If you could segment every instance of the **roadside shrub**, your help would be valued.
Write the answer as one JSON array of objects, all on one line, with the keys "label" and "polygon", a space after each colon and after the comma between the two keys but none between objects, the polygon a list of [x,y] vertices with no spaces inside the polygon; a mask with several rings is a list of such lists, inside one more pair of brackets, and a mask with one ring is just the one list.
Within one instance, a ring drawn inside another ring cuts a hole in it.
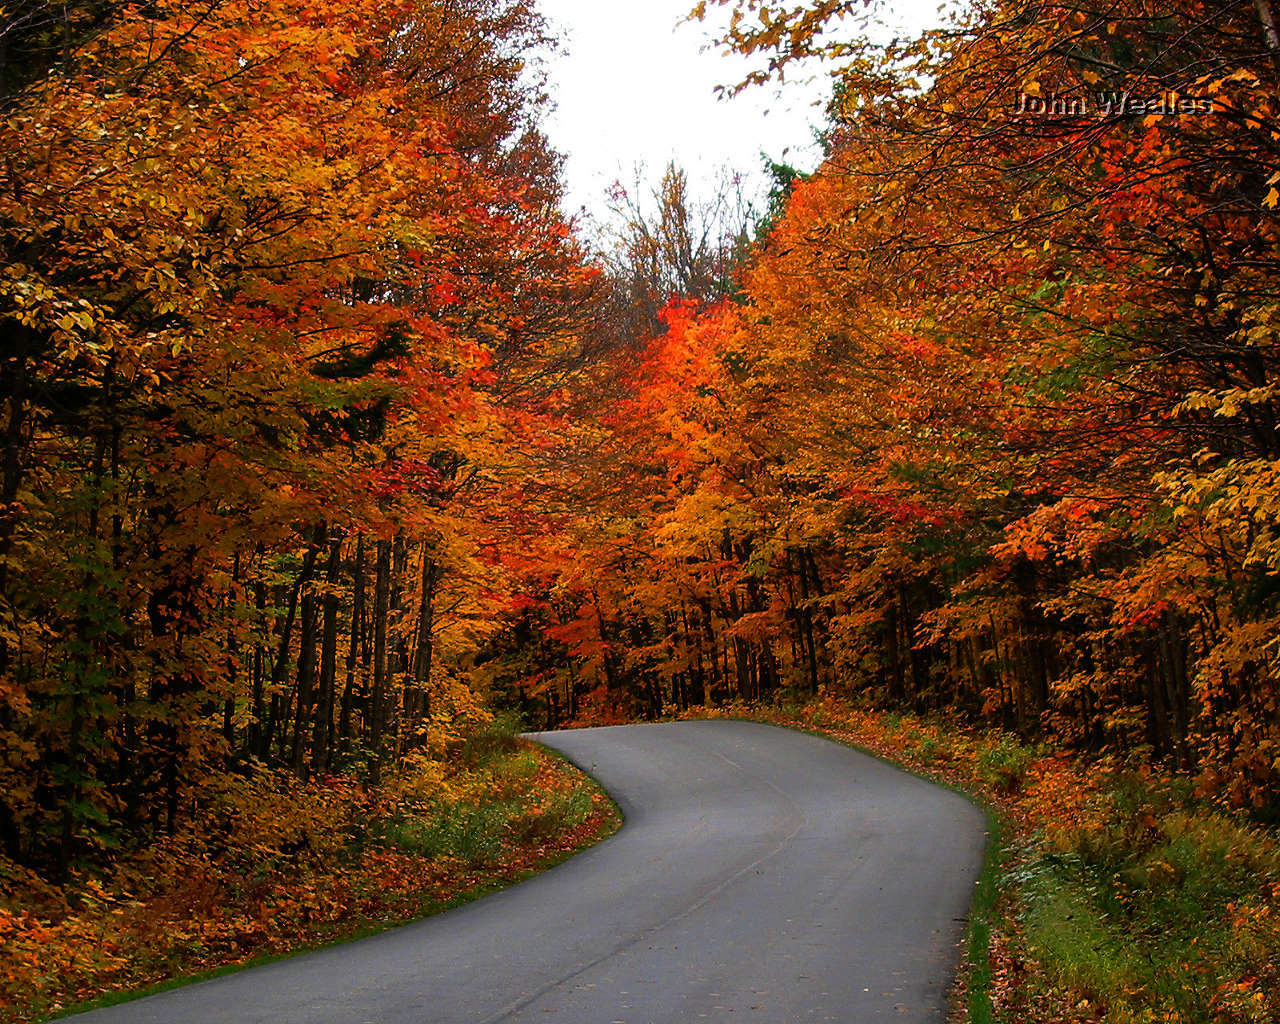
[{"label": "roadside shrub", "polygon": [[502,835],[509,818],[511,807],[503,802],[487,802],[479,804],[439,805],[428,817],[394,820],[383,825],[381,841],[406,853],[430,859],[451,858],[471,864],[485,863],[498,858],[502,852]]},{"label": "roadside shrub", "polygon": [[494,715],[492,719],[465,737],[452,760],[459,770],[465,770],[489,763],[501,756],[515,753],[522,749],[522,741],[519,737],[524,727],[519,715],[513,712],[502,712]]},{"label": "roadside shrub", "polygon": [[1010,737],[1004,735],[999,742],[979,751],[978,756],[979,771],[984,781],[999,793],[1009,794],[1018,791],[1022,786],[1030,766],[1035,758],[1035,751]]},{"label": "roadside shrub", "polygon": [[524,810],[520,815],[512,819],[509,826],[511,832],[518,841],[525,842],[546,840],[564,830],[575,828],[588,818],[592,808],[591,796],[585,789],[576,789],[569,792],[552,794]]},{"label": "roadside shrub", "polygon": [[485,792],[487,797],[500,800],[517,800],[528,797],[536,788],[539,769],[538,759],[528,746],[520,746],[512,753],[505,755],[496,763],[492,765],[485,781]]}]

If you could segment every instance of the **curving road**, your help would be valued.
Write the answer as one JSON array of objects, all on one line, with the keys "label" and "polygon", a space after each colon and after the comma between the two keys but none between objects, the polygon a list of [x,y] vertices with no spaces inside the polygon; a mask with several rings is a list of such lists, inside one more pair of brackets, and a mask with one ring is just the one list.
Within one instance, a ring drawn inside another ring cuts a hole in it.
[{"label": "curving road", "polygon": [[630,1024],[846,1022],[942,1022],[973,886],[984,852],[984,816],[968,801],[843,746],[790,730],[742,722],[712,721],[580,730],[534,735],[598,778],[621,806],[627,822],[615,837],[529,881],[442,915],[368,938],[75,1017],[85,1024]]}]

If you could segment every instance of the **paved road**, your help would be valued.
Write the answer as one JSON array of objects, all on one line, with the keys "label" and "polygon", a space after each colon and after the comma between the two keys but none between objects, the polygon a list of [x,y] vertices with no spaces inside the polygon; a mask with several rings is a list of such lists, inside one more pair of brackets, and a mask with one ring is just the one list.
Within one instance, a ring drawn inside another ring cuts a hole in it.
[{"label": "paved road", "polygon": [[624,811],[627,821],[618,835],[530,881],[437,917],[361,940],[73,1018],[86,1024],[629,1024],[848,1022],[941,1022],[984,841],[984,817],[965,800],[842,746],[789,730],[747,723],[714,721],[582,730],[537,735],[602,781]]}]

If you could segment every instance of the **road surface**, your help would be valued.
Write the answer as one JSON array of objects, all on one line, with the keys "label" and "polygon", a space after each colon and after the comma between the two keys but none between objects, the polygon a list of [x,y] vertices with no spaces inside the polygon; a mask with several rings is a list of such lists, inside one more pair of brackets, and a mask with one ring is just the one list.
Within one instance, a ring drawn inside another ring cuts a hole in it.
[{"label": "road surface", "polygon": [[850,1024],[942,1022],[984,844],[984,815],[968,801],[838,744],[788,730],[744,722],[708,721],[579,730],[534,735],[598,778],[623,809],[626,821],[619,834],[538,877],[447,913],[374,936],[75,1017],[82,1024],[647,1024],[846,1022]]}]

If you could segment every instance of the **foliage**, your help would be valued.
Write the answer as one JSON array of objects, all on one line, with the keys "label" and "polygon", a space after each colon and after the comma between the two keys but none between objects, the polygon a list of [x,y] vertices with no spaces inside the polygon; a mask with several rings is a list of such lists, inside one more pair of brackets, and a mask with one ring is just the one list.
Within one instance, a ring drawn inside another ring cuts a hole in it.
[{"label": "foliage", "polygon": [[[1274,978],[1274,889],[1274,850],[1234,812],[1274,817],[1280,807],[1280,444],[1276,283],[1280,275],[1279,44],[1270,0],[972,2],[946,28],[882,45],[851,30],[867,3],[711,0],[735,8],[724,44],[760,61],[753,82],[819,55],[840,62],[820,169],[802,180],[781,166],[763,237],[729,190],[701,210],[673,164],[649,214],[624,194],[620,260],[592,267],[559,209],[558,159],[538,130],[543,24],[531,0],[224,0],[57,4],[20,0],[0,13],[0,687],[0,832],[9,940],[25,987],[57,997],[169,970],[112,942],[105,922],[183,964],[224,961],[435,878],[423,856],[477,865],[595,819],[580,794],[537,792],[543,773],[502,729],[462,739],[490,718],[486,699],[547,721],[607,723],[777,697],[982,787],[1046,835],[1021,861],[1025,930],[993,936],[993,985],[1078,1018],[1266,1020]],[[1131,775],[1085,776],[1053,750],[1084,750]],[[966,737],[914,717],[929,711],[1007,731]],[[901,722],[862,717],[823,693],[895,707]],[[348,853],[363,866],[355,889],[328,872]],[[1198,940],[1169,954],[1150,940],[1164,934]],[[1170,980],[1185,963],[1199,981],[1191,993]]]},{"label": "foliage", "polygon": [[561,428],[564,380],[573,376],[603,292],[559,209],[558,161],[537,126],[545,102],[536,67],[547,33],[530,0],[404,0],[339,4],[276,0],[57,4],[23,0],[0,11],[0,490],[0,924],[6,997],[30,1010],[322,940],[369,922],[404,918],[477,883],[513,877],[604,827],[600,801],[497,724],[491,727],[473,662],[509,599],[522,487]]},{"label": "foliage", "polygon": [[[618,823],[611,802],[592,782],[565,762],[505,730],[489,729],[461,740],[472,748],[469,761],[420,759],[380,790],[370,790],[343,776],[310,781],[264,772],[223,790],[177,834],[116,865],[107,877],[79,876],[64,887],[49,886],[11,862],[0,860],[0,953],[7,968],[0,980],[0,1020],[27,1020],[112,990],[136,987],[328,942],[434,912],[470,894],[512,880],[610,832]],[[423,786],[433,795],[423,803]]]},{"label": "foliage", "polygon": [[[612,721],[712,702],[834,691],[918,710],[945,710],[1015,730],[1022,740],[1142,756],[1187,774],[1232,805],[1272,815],[1280,798],[1280,557],[1276,557],[1277,459],[1275,288],[1280,269],[1275,32],[1267,27],[1268,3],[973,3],[946,28],[883,46],[857,41],[842,19],[867,5],[852,3],[771,4],[737,3],[725,44],[780,69],[819,53],[842,61],[823,166],[791,187],[785,207],[746,265],[730,301],[675,297],[647,342],[611,354],[612,370],[595,373],[562,469],[568,499],[520,602],[521,659],[505,676],[549,720]],[[1005,786],[1018,786],[1021,765],[991,764]]]},{"label": "foliage", "polygon": [[[991,931],[979,962],[969,966],[967,982],[984,996],[970,1018],[1025,1021],[1260,1022],[1276,1019],[1280,974],[1280,920],[1275,913],[1280,889],[1280,845],[1274,835],[1196,795],[1183,779],[1113,759],[1076,758],[1037,751],[1001,730],[961,730],[941,719],[858,708],[825,692],[818,700],[788,707],[736,704],[714,709],[690,709],[683,717],[735,716],[806,728],[861,747],[972,793],[997,811],[1005,826],[995,912],[976,923]],[[1010,788],[1005,766],[1019,764],[1019,786]]]},{"label": "foliage", "polygon": [[[557,209],[556,162],[535,124],[543,99],[528,65],[545,41],[540,19],[526,0],[322,4],[280,0],[211,0],[207,3],[20,5],[0,11],[0,44],[30,60],[1,120],[0,315],[7,344],[0,365],[0,749],[0,845],[9,859],[56,879],[183,830],[210,800],[230,808],[291,791],[280,769],[304,779],[351,767],[373,779],[486,714],[465,672],[509,586],[495,546],[525,460],[510,438],[555,426],[542,390],[572,353],[596,280]],[[55,15],[67,22],[52,51],[41,40]]]}]

